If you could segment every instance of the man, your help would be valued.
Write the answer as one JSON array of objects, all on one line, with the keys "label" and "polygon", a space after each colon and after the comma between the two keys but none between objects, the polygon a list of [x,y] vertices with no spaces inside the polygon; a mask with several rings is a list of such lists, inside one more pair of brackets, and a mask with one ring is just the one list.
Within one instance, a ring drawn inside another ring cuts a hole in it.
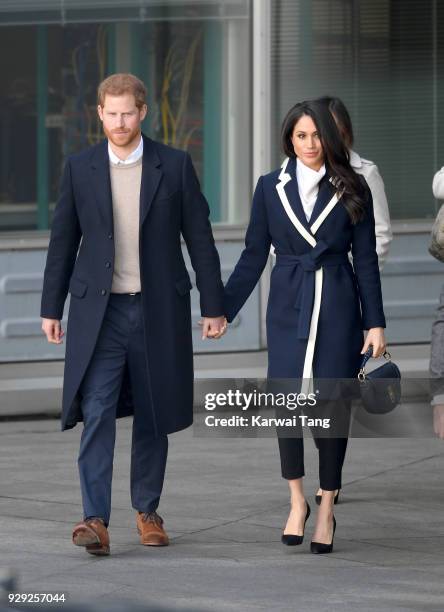
[{"label": "man", "polygon": [[98,87],[98,111],[107,140],[67,159],[62,179],[60,197],[54,214],[44,276],[41,310],[42,328],[49,342],[60,344],[64,335],[60,322],[68,290],[71,294],[68,320],[63,395],[62,430],[73,428],[80,420],[84,423],[78,460],[84,516],[73,532],[73,543],[96,555],[108,555],[110,550],[107,528],[110,520],[112,468],[117,417],[134,414],[131,459],[131,498],[142,545],[168,545],[162,518],[156,513],[162,489],[167,456],[168,435],[192,424],[193,370],[190,299],[191,283],[182,256],[180,234],[184,237],[196,275],[196,283],[200,293],[203,338],[218,338],[225,332],[226,322],[223,316],[220,264],[208,218],[209,208],[203,196],[189,155],[153,141],[141,133],[141,124],[147,113],[145,85],[132,74],[113,74],[103,81]]}]

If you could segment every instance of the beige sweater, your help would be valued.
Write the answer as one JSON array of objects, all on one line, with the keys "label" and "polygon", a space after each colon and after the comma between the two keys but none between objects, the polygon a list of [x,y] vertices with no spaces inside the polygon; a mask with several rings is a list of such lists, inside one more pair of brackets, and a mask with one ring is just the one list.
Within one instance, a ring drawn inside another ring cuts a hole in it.
[{"label": "beige sweater", "polygon": [[118,165],[110,162],[110,171],[114,225],[115,253],[114,270],[111,291],[113,293],[132,293],[141,291],[139,257],[139,208],[142,167],[142,157],[132,164]]}]

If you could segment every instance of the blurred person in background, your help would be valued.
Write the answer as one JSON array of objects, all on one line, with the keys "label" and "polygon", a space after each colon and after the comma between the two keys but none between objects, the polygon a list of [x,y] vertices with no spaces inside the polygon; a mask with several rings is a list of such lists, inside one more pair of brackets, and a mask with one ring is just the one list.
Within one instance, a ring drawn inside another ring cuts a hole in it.
[{"label": "blurred person in background", "polygon": [[[440,298],[435,320],[432,326],[431,337],[431,347],[430,368],[432,399],[434,432],[440,439],[444,439],[444,285],[441,290]],[[444,263],[444,205],[442,205],[435,220],[432,231],[431,242],[429,252],[439,261]],[[444,166],[434,175],[432,187],[434,197],[439,200],[444,201]]]},{"label": "blurred person in background", "polygon": [[[345,105],[339,97],[325,96],[317,100],[327,106],[334,118],[344,143],[348,151],[350,164],[354,171],[365,178],[372,195],[375,222],[376,248],[380,271],[382,271],[393,236],[392,234],[389,210],[383,180],[375,163],[362,157],[352,149],[354,142],[354,131],[350,115]],[[321,501],[322,489],[318,488],[315,498],[318,505]],[[335,491],[335,503],[339,502],[339,491]]]},{"label": "blurred person in background", "polygon": [[372,194],[375,220],[376,248],[380,270],[382,270],[387,257],[391,241],[393,237],[391,227],[389,209],[383,180],[375,163],[369,160],[363,158],[355,151],[352,148],[354,144],[354,132],[350,115],[344,103],[337,97],[325,96],[319,100],[327,105],[335,120],[345,145],[348,150],[350,158],[350,164],[354,171],[364,177]]}]

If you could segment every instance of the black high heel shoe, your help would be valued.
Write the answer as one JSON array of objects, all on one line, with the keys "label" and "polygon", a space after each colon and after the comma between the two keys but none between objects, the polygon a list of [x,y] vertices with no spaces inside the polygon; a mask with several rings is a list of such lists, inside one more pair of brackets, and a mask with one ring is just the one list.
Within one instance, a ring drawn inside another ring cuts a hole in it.
[{"label": "black high heel shoe", "polygon": [[311,542],[311,552],[315,554],[327,554],[332,552],[333,548],[333,544],[334,536],[336,528],[336,521],[333,515],[333,534],[331,543],[327,544],[318,542]]},{"label": "black high heel shoe", "polygon": [[[300,535],[286,534],[282,534],[281,539],[282,543],[288,546],[293,546],[302,544],[304,538],[304,534]],[[311,513],[311,508],[306,500],[307,509],[305,518],[304,523],[304,532],[305,530],[305,525]]]},{"label": "black high heel shoe", "polygon": [[[322,495],[315,495],[315,500],[317,505],[319,506],[321,503],[322,499]],[[335,506],[337,504],[339,499],[339,495],[340,489],[338,489],[338,491],[334,497],[334,502]]]}]

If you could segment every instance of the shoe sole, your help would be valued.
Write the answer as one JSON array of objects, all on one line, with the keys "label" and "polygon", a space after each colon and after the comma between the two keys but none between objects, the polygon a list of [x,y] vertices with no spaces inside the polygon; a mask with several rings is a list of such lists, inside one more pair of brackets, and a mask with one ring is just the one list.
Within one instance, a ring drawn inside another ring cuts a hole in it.
[{"label": "shoe sole", "polygon": [[98,556],[106,556],[110,554],[110,547],[108,546],[103,546],[100,544],[94,544],[90,545],[86,545],[86,551],[90,554]]},{"label": "shoe sole", "polygon": [[94,555],[98,555],[102,556],[110,554],[110,549],[109,545],[104,545],[100,543],[99,537],[95,534],[93,530],[85,529],[79,529],[73,536],[72,541],[74,545],[78,546],[85,547],[87,552]]},{"label": "shoe sole", "polygon": [[333,548],[328,548],[324,550],[318,550],[311,548],[311,553],[314,554],[329,554],[333,552]]}]

